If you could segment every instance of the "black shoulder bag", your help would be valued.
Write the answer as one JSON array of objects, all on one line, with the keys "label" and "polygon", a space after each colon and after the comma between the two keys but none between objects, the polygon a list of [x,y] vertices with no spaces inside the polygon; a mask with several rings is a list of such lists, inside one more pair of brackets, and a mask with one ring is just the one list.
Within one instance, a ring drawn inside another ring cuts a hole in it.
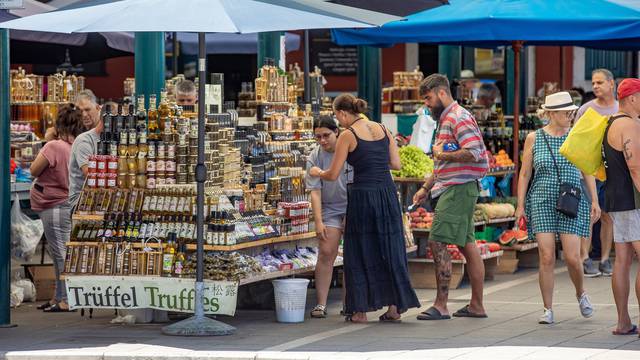
[{"label": "black shoulder bag", "polygon": [[560,190],[556,205],[556,210],[570,218],[576,218],[578,214],[579,206],[581,195],[581,188],[569,183],[563,183],[560,176],[560,172],[557,164],[555,156],[549,144],[544,130],[539,130],[542,131],[543,138],[552,158],[560,186]]}]

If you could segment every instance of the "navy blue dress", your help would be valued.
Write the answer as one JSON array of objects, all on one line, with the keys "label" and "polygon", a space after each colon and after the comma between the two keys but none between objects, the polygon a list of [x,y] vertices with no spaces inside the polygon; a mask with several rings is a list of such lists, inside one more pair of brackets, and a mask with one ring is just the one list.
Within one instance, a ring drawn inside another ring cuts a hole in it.
[{"label": "navy blue dress", "polygon": [[421,307],[410,282],[403,231],[402,212],[395,185],[390,174],[389,141],[388,136],[376,141],[368,141],[359,138],[353,129],[349,128],[357,139],[357,148],[348,154],[347,161],[354,169],[354,181],[348,188],[348,200],[344,238],[344,264],[346,291],[346,311],[351,313],[374,311],[390,305],[396,305],[401,313],[412,307]]}]

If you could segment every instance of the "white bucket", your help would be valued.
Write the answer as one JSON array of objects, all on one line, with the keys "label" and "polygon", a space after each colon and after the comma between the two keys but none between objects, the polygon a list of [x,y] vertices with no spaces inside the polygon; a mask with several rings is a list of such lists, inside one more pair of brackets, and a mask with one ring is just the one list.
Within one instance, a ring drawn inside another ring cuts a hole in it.
[{"label": "white bucket", "polygon": [[298,323],[304,321],[307,291],[309,280],[307,279],[296,279],[280,279],[272,281],[274,288],[276,313],[277,321],[284,323]]}]

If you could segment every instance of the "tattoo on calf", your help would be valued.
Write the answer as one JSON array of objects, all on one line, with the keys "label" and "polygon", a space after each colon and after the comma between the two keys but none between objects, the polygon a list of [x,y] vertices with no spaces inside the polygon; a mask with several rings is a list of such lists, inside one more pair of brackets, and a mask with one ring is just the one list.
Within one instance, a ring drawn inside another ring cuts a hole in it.
[{"label": "tattoo on calf", "polygon": [[627,161],[631,159],[633,155],[631,151],[631,144],[632,140],[630,139],[626,139],[624,142],[623,146],[623,150],[625,158]]},{"label": "tattoo on calf", "polygon": [[429,242],[433,254],[435,265],[438,296],[448,297],[448,293],[449,289],[452,272],[452,264],[450,255],[446,244],[433,241]]}]

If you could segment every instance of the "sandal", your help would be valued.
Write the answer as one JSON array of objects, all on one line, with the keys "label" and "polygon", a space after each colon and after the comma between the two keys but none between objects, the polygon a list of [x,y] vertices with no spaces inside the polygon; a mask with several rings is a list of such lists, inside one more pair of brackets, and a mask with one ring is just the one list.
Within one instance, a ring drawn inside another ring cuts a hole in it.
[{"label": "sandal", "polygon": [[385,313],[379,317],[379,321],[382,323],[401,323],[402,321],[401,316],[399,316],[396,318],[394,318],[388,315],[388,313]]},{"label": "sandal", "polygon": [[418,321],[419,320],[448,320],[452,318],[448,315],[444,315],[436,308],[432,306],[417,316]]},{"label": "sandal", "polygon": [[43,310],[43,311],[48,313],[65,312],[75,312],[78,310],[75,310],[65,309],[60,306],[60,303],[56,303],[50,307]]},{"label": "sandal", "polygon": [[310,314],[311,318],[326,318],[327,316],[327,314],[326,305],[317,304],[312,310]]},{"label": "sandal", "polygon": [[453,314],[454,317],[458,317],[479,318],[487,318],[489,317],[485,314],[480,314],[474,313],[470,311],[470,307],[469,305],[465,305],[465,306],[457,311]]},{"label": "sandal", "polygon": [[44,310],[56,304],[49,301],[46,301],[48,302],[42,304],[38,306],[37,307],[38,310]]},{"label": "sandal", "polygon": [[634,335],[638,334],[638,328],[636,325],[632,325],[631,329],[625,332],[617,330],[617,329],[612,331],[612,334],[615,335]]}]

